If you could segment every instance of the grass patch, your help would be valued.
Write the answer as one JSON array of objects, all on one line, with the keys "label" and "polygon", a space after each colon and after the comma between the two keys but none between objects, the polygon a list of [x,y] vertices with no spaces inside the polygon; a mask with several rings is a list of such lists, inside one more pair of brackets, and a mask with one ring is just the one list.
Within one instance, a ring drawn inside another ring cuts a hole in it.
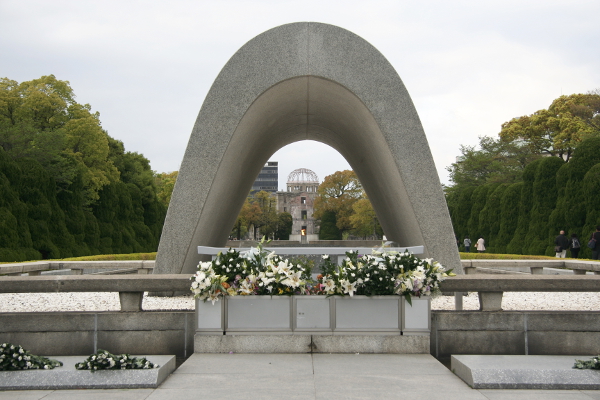
[{"label": "grass patch", "polygon": [[34,260],[18,262],[0,262],[0,264],[26,263],[44,261],[112,261],[135,260],[156,260],[156,252],[151,253],[142,253],[120,254],[115,254],[95,255],[78,257],[66,258],[62,259],[40,260]]},{"label": "grass patch", "polygon": [[486,259],[515,260],[543,260],[556,259],[552,256],[536,255],[529,255],[507,254],[479,253],[475,253],[471,252],[469,253],[463,252],[459,252],[461,260],[476,259]]},{"label": "grass patch", "polygon": [[59,261],[112,261],[135,260],[156,260],[156,252],[152,253],[142,253],[120,254],[96,255],[70,258],[66,258]]}]

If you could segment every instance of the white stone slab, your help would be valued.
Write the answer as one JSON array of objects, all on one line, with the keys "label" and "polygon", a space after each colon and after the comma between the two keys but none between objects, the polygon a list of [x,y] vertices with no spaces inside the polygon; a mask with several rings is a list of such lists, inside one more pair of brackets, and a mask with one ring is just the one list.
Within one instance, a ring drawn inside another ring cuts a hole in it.
[{"label": "white stone slab", "polygon": [[592,356],[502,355],[453,355],[451,361],[451,370],[474,389],[560,389],[581,390],[600,389],[600,370],[582,370],[573,368],[576,359],[586,360],[591,359]]},{"label": "white stone slab", "polygon": [[155,355],[143,356],[153,363],[159,364],[159,368],[140,370],[97,371],[93,372],[85,370],[75,370],[75,364],[84,360],[89,356],[53,356],[49,357],[63,362],[63,366],[48,370],[0,371],[0,390],[53,390],[76,389],[108,389],[157,388],[176,368],[176,360],[174,355]]}]

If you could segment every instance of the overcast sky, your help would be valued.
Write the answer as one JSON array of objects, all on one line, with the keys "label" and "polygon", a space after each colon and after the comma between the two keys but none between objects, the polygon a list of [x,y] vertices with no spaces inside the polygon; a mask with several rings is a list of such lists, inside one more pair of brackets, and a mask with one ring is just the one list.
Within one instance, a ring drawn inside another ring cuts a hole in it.
[{"label": "overcast sky", "polygon": [[[549,106],[561,94],[583,93],[600,87],[600,0],[385,1],[273,0],[236,1],[220,0],[176,1],[0,0],[0,76],[20,82],[51,74],[70,82],[79,103],[89,103],[94,111],[99,111],[102,124],[111,136],[124,142],[126,150],[141,153],[149,159],[153,170],[163,172],[178,170],[194,123],[206,94],[220,70],[236,51],[255,36],[273,27],[292,22],[311,21],[333,24],[354,32],[375,46],[392,64],[409,91],[425,130],[441,181],[448,182],[446,169],[460,153],[459,145],[477,145],[479,136],[496,136],[503,122]],[[304,141],[280,149],[270,160],[279,161],[279,186],[283,189],[288,173],[297,168],[310,168],[321,178],[349,166],[335,150],[315,142]]]}]

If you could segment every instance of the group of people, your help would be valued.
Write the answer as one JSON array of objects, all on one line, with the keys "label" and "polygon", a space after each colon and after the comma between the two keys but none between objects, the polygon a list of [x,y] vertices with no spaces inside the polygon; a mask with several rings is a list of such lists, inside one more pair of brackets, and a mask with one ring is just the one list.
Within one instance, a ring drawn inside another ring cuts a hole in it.
[{"label": "group of people", "polygon": [[[485,241],[481,236],[477,241],[475,245],[475,247],[478,251],[479,252],[484,252],[485,250]],[[465,249],[466,252],[470,252],[471,243],[472,243],[469,237],[470,236],[465,236],[465,238],[463,242]]]},{"label": "group of people", "polygon": [[[554,239],[556,258],[566,258],[567,250],[570,250],[571,256],[573,258],[578,258],[581,247],[581,243],[576,233],[573,233],[570,238],[567,238],[564,230],[561,230],[559,235]],[[595,232],[593,232],[587,244],[587,245],[592,251],[592,259],[598,260],[600,256],[600,225],[598,225]],[[485,251],[485,241],[481,236],[476,242],[475,247],[480,253]],[[470,252],[471,245],[472,243],[469,236],[465,236],[463,243],[466,252]]]},{"label": "group of people", "polygon": [[[579,253],[581,248],[581,244],[577,235],[578,234],[573,233],[570,239],[566,237],[564,230],[561,230],[559,235],[554,239],[556,258],[566,258],[566,254],[567,250],[570,250],[572,258],[578,258]],[[587,244],[587,245],[592,251],[592,259],[598,260],[600,255],[600,225],[598,225],[595,232],[593,232]]]}]

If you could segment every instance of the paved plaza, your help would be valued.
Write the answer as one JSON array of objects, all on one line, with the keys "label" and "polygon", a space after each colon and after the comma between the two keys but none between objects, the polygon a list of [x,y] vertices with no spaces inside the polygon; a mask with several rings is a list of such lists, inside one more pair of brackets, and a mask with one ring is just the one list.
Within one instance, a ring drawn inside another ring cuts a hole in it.
[{"label": "paved plaza", "polygon": [[600,391],[556,390],[473,390],[431,355],[349,354],[193,354],[158,389],[103,390],[70,390],[12,391],[0,392],[0,399],[30,400],[79,399],[151,400],[166,399],[361,399],[436,399],[519,400],[523,399],[566,400],[580,400],[600,399]]}]

